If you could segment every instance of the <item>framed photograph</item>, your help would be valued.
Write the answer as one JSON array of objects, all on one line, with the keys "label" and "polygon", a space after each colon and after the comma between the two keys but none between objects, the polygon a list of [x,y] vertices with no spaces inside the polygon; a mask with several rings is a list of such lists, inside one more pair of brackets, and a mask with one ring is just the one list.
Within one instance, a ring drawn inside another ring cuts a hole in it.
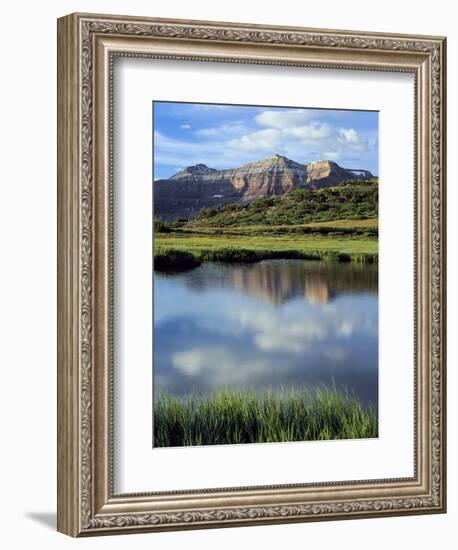
[{"label": "framed photograph", "polygon": [[72,536],[81,536],[444,512],[446,507],[445,422],[445,38],[228,23],[72,13],[58,21],[58,530]]}]

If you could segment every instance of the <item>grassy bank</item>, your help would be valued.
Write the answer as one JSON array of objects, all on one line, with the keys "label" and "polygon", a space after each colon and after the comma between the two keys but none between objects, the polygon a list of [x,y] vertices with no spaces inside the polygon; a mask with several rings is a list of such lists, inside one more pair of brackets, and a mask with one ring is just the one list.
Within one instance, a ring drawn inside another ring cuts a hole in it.
[{"label": "grassy bank", "polygon": [[189,255],[193,256],[196,266],[204,261],[241,262],[253,262],[265,259],[303,259],[341,261],[377,262],[378,256],[378,241],[374,238],[309,235],[235,235],[230,233],[218,234],[198,234],[184,231],[155,235],[154,242],[155,269],[166,271],[172,269],[188,269],[193,267]]},{"label": "grassy bank", "polygon": [[158,447],[300,441],[344,439],[373,438],[378,436],[378,424],[375,410],[363,407],[361,403],[347,394],[336,390],[326,388],[303,391],[286,390],[279,392],[268,392],[260,396],[253,391],[242,392],[225,390],[209,395],[192,394],[183,399],[167,394],[160,394],[154,405],[154,445]]},{"label": "grassy bank", "polygon": [[159,219],[154,219],[154,230],[155,234],[176,232],[179,233],[188,232],[196,234],[209,235],[219,235],[223,234],[230,235],[245,235],[249,236],[260,235],[268,235],[289,234],[293,233],[310,235],[361,236],[365,237],[378,236],[378,217],[358,219],[339,219],[328,221],[321,221],[283,224],[279,225],[254,224],[246,225],[217,226],[205,225],[198,220],[194,219],[188,220],[177,220],[173,222],[165,222]]},{"label": "grassy bank", "polygon": [[378,218],[368,218],[370,219],[358,220],[349,219],[297,224],[279,225],[247,225],[220,227],[216,226],[204,226],[199,224],[194,220],[180,226],[180,232],[190,232],[195,234],[208,235],[223,235],[262,236],[295,235],[322,236],[371,237],[375,238],[378,237]]}]

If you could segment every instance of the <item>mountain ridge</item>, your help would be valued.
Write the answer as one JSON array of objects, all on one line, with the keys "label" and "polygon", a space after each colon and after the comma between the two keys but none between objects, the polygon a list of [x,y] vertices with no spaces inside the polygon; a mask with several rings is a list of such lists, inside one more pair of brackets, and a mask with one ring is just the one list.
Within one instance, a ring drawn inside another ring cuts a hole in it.
[{"label": "mountain ridge", "polygon": [[167,179],[154,180],[154,209],[155,217],[168,221],[179,218],[190,219],[196,217],[203,208],[215,208],[232,204],[249,204],[257,198],[284,195],[294,189],[303,189],[314,190],[337,185],[346,180],[367,180],[373,177],[370,171],[346,169],[331,160],[322,160],[304,164],[299,163],[279,154],[275,154],[269,158],[247,163],[237,168],[217,170],[202,163],[186,167]]}]

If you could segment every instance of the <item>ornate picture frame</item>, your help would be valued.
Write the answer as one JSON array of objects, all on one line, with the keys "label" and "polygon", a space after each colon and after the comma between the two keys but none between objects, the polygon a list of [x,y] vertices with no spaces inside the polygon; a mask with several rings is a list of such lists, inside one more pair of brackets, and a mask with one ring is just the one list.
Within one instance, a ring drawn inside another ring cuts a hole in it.
[{"label": "ornate picture frame", "polygon": [[[357,518],[446,512],[445,366],[445,80],[446,41],[444,37],[400,35],[245,24],[86,14],[74,14],[58,19],[58,530],[72,536],[81,536]],[[177,60],[186,60],[413,73],[415,81],[415,391],[414,477],[409,478],[296,484],[287,486],[267,485],[251,487],[115,494],[113,490],[113,269],[113,217],[112,68],[115,57],[136,57]]]}]

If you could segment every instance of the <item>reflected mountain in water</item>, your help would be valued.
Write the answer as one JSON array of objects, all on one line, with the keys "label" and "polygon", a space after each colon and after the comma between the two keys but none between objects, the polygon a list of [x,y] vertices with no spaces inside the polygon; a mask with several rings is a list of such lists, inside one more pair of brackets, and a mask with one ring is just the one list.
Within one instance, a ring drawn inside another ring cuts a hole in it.
[{"label": "reflected mountain in water", "polygon": [[240,265],[205,262],[195,270],[175,275],[154,274],[154,391],[157,396],[163,391],[182,396],[194,391],[210,393],[222,388],[243,389],[253,388],[260,392],[270,389],[311,387],[324,384],[348,389],[364,403],[376,405],[378,401],[378,319],[377,266],[351,263],[331,263],[296,260],[267,260],[259,263]]},{"label": "reflected mountain in water", "polygon": [[377,295],[378,287],[378,270],[376,265],[348,263],[330,263],[295,260],[268,260],[250,264],[239,264],[208,263],[205,270],[197,269],[186,274],[166,275],[181,278],[189,288],[197,291],[212,288],[234,289],[262,299],[274,304],[280,305],[296,297],[305,297],[310,303],[319,304],[324,304],[329,302],[339,295],[345,293],[365,292]]}]

